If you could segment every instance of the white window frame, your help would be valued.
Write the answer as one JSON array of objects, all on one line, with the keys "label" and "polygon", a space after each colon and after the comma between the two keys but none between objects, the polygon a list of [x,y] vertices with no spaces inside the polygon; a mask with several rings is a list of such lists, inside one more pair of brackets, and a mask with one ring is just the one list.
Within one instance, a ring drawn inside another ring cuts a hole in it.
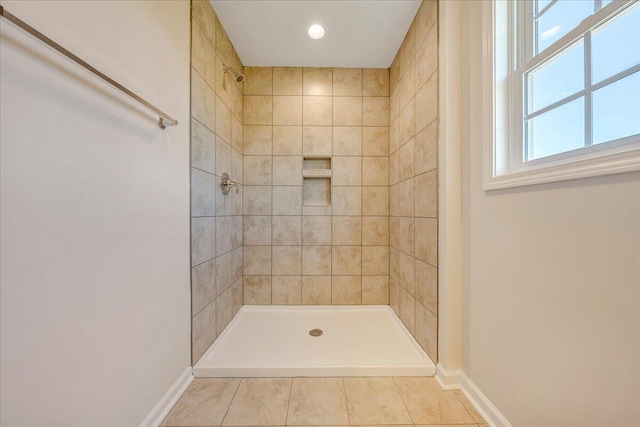
[{"label": "white window frame", "polygon": [[[523,42],[524,37],[516,37],[516,31],[531,31],[532,16],[516,15],[513,0],[493,0],[483,2],[483,107],[483,132],[485,165],[483,189],[490,190],[628,172],[640,170],[640,137],[636,135],[607,143],[594,145],[526,162],[522,162],[524,149],[523,128],[524,121],[523,84],[523,74],[564,50],[566,46],[576,42],[583,34],[595,26],[605,17],[609,17],[639,0],[615,0],[586,19],[574,29],[525,64],[524,58],[532,56],[533,46],[522,45],[517,50],[515,41]],[[617,74],[592,86],[589,77],[585,82],[585,89],[572,96],[576,98],[637,71],[635,66],[632,70]],[[585,111],[590,116],[590,102],[585,102]],[[589,49],[590,40],[585,38],[585,50]],[[585,63],[585,73],[590,73],[590,64]],[[532,6],[527,9],[533,14]],[[519,69],[516,64],[524,64]],[[585,121],[585,126],[592,126]]]}]

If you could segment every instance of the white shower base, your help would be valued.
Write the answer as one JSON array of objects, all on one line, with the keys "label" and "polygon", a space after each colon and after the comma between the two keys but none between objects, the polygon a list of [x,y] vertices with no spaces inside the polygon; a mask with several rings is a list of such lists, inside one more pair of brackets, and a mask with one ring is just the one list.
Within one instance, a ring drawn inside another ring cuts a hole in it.
[{"label": "white shower base", "polygon": [[[243,306],[237,315],[194,367],[194,376],[199,377],[256,377],[371,376],[433,376],[437,368],[411,335],[389,306]],[[324,330],[321,337],[310,337],[309,331],[316,328]]]}]

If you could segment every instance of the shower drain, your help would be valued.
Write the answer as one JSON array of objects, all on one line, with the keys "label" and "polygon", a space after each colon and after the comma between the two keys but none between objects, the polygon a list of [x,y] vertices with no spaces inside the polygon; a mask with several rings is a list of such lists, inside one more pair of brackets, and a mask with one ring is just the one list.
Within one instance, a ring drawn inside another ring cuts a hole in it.
[{"label": "shower drain", "polygon": [[313,329],[309,331],[309,335],[313,337],[318,337],[322,335],[323,335],[323,331],[320,329]]}]

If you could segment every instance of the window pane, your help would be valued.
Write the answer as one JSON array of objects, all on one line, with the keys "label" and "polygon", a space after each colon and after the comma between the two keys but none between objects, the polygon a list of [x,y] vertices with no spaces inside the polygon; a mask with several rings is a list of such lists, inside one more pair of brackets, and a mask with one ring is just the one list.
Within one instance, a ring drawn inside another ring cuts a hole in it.
[{"label": "window pane", "polygon": [[584,89],[584,49],[583,42],[581,39],[580,42],[571,47],[542,66],[528,75],[527,98],[528,96],[528,108],[527,113],[529,114]]},{"label": "window pane", "polygon": [[590,0],[559,0],[537,20],[536,31],[536,53],[540,52],[549,46],[577,26],[580,22],[593,13],[594,3]]},{"label": "window pane", "polygon": [[592,78],[593,83],[599,82],[640,62],[640,6],[637,4],[592,33],[592,53],[593,57]]},{"label": "window pane", "polygon": [[598,90],[593,93],[593,143],[596,144],[633,135],[640,133],[640,71],[617,81]]},{"label": "window pane", "polygon": [[536,0],[536,14],[537,14],[544,9],[547,5],[551,3],[552,0]]},{"label": "window pane", "polygon": [[527,152],[524,160],[532,160],[584,147],[584,98],[582,97],[534,118],[526,122],[527,142]]}]

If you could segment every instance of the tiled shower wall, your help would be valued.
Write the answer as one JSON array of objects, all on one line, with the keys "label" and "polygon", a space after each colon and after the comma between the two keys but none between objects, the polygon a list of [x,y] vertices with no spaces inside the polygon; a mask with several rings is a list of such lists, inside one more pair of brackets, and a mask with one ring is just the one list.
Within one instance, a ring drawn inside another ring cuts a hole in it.
[{"label": "tiled shower wall", "polygon": [[433,360],[437,362],[437,328],[438,320],[437,295],[438,291],[437,270],[437,218],[438,212],[437,203],[438,77],[438,40],[437,1],[429,0],[423,2],[390,69],[391,96],[390,109],[390,216],[390,305]]},{"label": "tiled shower wall", "polygon": [[223,197],[218,184],[221,173],[226,172],[238,182],[242,182],[242,85],[235,82],[230,73],[226,74],[221,71],[223,62],[242,72],[243,66],[209,2],[205,0],[193,0],[192,5],[191,101],[191,221],[192,309],[192,364],[196,363],[229,322],[242,305],[242,193],[233,191]]},{"label": "tiled shower wall", "polygon": [[[247,67],[244,91],[244,197],[244,304],[389,304],[389,69],[291,68]],[[326,199],[327,181],[307,181],[308,186],[303,185],[303,158],[314,157],[331,158],[330,206],[307,206],[312,199]]]}]

